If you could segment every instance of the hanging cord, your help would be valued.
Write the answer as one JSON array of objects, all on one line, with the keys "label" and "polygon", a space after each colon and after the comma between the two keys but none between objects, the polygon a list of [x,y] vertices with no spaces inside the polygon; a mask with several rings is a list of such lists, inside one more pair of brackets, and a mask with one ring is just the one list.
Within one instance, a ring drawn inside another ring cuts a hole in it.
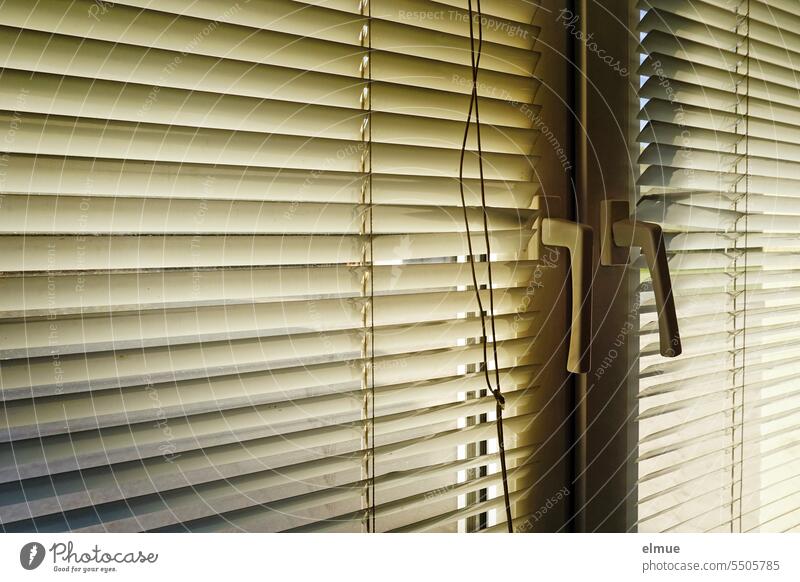
[{"label": "hanging cord", "polygon": [[[747,346],[748,283],[749,233],[749,183],[750,179],[749,148],[749,140],[750,136],[749,125],[750,113],[749,108],[751,71],[750,66],[751,61],[750,54],[751,39],[750,35],[751,17],[751,9],[750,0],[745,0],[746,12],[744,21],[746,26],[745,75],[745,111],[744,115],[745,149],[745,172],[744,215],[744,248],[743,257],[744,267],[742,297],[742,307],[743,311],[742,324],[744,331],[741,335],[742,341],[741,408],[739,428],[739,436],[740,458],[744,459],[744,447],[745,441],[744,434],[745,400],[746,396]],[[743,498],[743,461],[740,460],[740,475],[738,491],[739,510],[738,517],[739,532],[742,532]],[[735,464],[735,442],[732,451],[734,455],[733,461]],[[738,198],[735,207],[739,210]],[[733,531],[733,519],[730,527]],[[733,409],[735,415],[735,401]],[[738,245],[738,236],[736,240]]]},{"label": "hanging cord", "polygon": [[365,91],[362,95],[362,108],[366,108],[366,115],[362,129],[362,142],[366,143],[366,151],[362,153],[362,170],[367,174],[362,193],[362,201],[368,214],[368,229],[369,259],[368,264],[369,292],[369,308],[368,321],[362,322],[369,327],[369,356],[366,365],[369,371],[367,383],[367,401],[364,412],[367,417],[366,438],[367,457],[366,472],[367,513],[366,518],[367,532],[376,533],[375,465],[375,436],[374,432],[375,410],[375,332],[374,309],[374,221],[372,188],[373,184],[372,155],[372,73],[371,69],[372,45],[371,37],[372,27],[371,4],[369,0],[361,0],[359,4],[360,13],[368,20],[361,31],[359,39],[363,47],[365,40],[367,53],[362,63],[362,76],[366,81]]},{"label": "hanging cord", "polygon": [[[491,251],[485,190],[479,109],[478,88],[478,74],[482,48],[482,16],[480,0],[477,0],[478,38],[478,49],[476,55],[472,0],[468,0],[471,63],[472,67],[472,90],[460,156],[459,179],[461,203],[463,210],[472,280],[481,321],[484,376],[488,390],[496,400],[496,424],[503,488],[504,501],[508,533],[514,533],[508,484],[508,474],[505,450],[503,422],[503,413],[505,402],[501,390],[497,350],[497,337],[495,325]],[[464,165],[472,117],[473,108],[475,112],[478,157],[484,241],[486,248],[489,298],[489,310],[493,343],[493,355],[496,387],[493,386],[489,375],[486,320],[480,290],[478,283],[464,187]]]},{"label": "hanging cord", "polygon": [[369,197],[368,201],[369,211],[370,239],[370,260],[369,264],[370,282],[370,372],[370,448],[371,470],[370,486],[371,492],[370,498],[371,532],[376,533],[375,459],[375,335],[374,302],[375,293],[374,284],[374,220],[373,187],[372,146],[372,45],[371,38],[372,26],[371,3],[366,0],[368,9],[368,53],[369,57],[368,72],[368,85],[369,89],[368,102],[368,134],[369,154],[368,179]]},{"label": "hanging cord", "polygon": [[370,272],[370,293],[372,298],[370,308],[370,339],[371,343],[370,352],[370,426],[371,430],[370,441],[370,452],[372,475],[370,481],[371,494],[370,499],[371,503],[370,510],[371,515],[372,533],[376,532],[375,460],[375,331],[374,308],[374,224],[373,189],[372,144],[372,23],[371,4],[370,0],[365,0],[367,8],[368,30],[368,85],[369,89],[368,102],[368,113],[369,173],[368,172],[369,190],[370,254],[369,268]]}]

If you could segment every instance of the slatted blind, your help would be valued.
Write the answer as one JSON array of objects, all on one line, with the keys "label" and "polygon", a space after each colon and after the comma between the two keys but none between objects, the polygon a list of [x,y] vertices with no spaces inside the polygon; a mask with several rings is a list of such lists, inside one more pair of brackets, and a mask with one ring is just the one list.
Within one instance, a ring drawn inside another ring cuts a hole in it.
[{"label": "slatted blind", "polygon": [[[0,451],[0,522],[6,531],[455,531],[468,517],[495,512],[489,527],[504,520],[492,395],[484,396],[480,330],[457,179],[460,151],[472,87],[466,0],[337,0],[57,1],[5,0],[0,8],[2,153],[0,225],[0,377],[3,405]],[[484,286],[492,262],[499,365],[506,404],[506,443],[512,503],[520,499],[533,479],[532,444],[519,444],[535,413],[524,405],[539,366],[530,350],[539,327],[524,295],[534,267],[527,254],[533,219],[535,129],[527,109],[537,91],[534,4],[520,0],[483,0],[485,24],[479,88],[491,256],[483,243],[475,133],[470,133],[464,171],[478,281]]]},{"label": "slatted blind", "polygon": [[800,91],[800,3],[794,0],[641,0],[641,16],[641,197],[637,208],[641,219],[659,222],[669,233],[670,264],[684,349],[683,355],[671,361],[660,357],[652,294],[643,296],[639,463],[639,531],[787,531],[800,529],[800,392],[798,388],[800,344],[800,271],[797,260],[800,249]]}]

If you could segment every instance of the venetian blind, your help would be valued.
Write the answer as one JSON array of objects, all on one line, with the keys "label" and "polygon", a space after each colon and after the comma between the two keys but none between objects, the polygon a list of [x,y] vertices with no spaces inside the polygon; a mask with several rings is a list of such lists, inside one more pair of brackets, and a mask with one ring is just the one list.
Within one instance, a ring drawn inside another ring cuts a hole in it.
[{"label": "venetian blind", "polygon": [[641,47],[641,165],[639,217],[660,223],[669,234],[670,265],[684,349],[683,355],[670,361],[660,357],[652,294],[643,296],[639,463],[639,531],[788,531],[800,528],[800,392],[797,387],[800,331],[796,323],[800,314],[800,205],[797,194],[800,175],[800,84],[800,4],[793,0],[644,0],[639,3]]},{"label": "venetian blind", "polygon": [[[467,0],[176,1],[6,0],[0,10],[2,142],[0,269],[0,347],[3,411],[0,435],[0,522],[7,531],[453,531],[468,518],[495,510],[498,523],[504,519],[492,395],[484,396],[479,322],[459,196],[459,157],[472,88]],[[525,403],[538,367],[530,351],[538,325],[524,298],[533,267],[528,255],[535,179],[530,105],[537,89],[534,6],[524,1],[484,0],[483,44],[478,87],[491,254],[486,256],[474,128],[469,136],[464,170],[473,249],[482,288],[492,261],[499,366],[506,400],[506,445],[512,503],[524,494],[533,477],[532,446],[517,443],[534,416]]]}]

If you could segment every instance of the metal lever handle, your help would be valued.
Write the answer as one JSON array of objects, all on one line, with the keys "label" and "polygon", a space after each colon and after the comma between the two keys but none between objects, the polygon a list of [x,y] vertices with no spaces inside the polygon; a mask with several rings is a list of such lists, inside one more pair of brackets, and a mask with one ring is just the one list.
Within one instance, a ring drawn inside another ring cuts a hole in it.
[{"label": "metal lever handle", "polygon": [[532,258],[539,259],[542,254],[542,245],[563,247],[569,250],[570,258],[572,289],[571,322],[567,367],[568,371],[576,373],[587,373],[591,368],[591,310],[592,304],[591,287],[593,244],[593,230],[589,226],[566,220],[544,216],[549,210],[544,196],[536,196],[533,208],[540,210],[543,214],[537,221],[537,232],[533,240]]},{"label": "metal lever handle", "polygon": [[567,369],[571,372],[578,373],[588,372],[590,368],[591,320],[591,289],[593,232],[591,227],[562,219],[544,218],[542,222],[542,241],[544,245],[564,247],[569,250],[570,258],[572,291],[571,324]]},{"label": "metal lever handle", "polygon": [[[666,252],[666,247],[661,227],[653,223],[637,221],[628,217],[628,203],[617,201],[606,201],[607,207],[603,217],[604,223],[603,230],[606,237],[610,235],[612,244],[617,247],[639,246],[641,249],[650,271],[659,323],[660,353],[666,357],[675,357],[681,354],[682,348]],[[601,254],[601,265],[616,264],[610,257],[613,251],[607,243]],[[613,220],[613,214],[622,212],[622,204],[624,204],[625,219]]]}]

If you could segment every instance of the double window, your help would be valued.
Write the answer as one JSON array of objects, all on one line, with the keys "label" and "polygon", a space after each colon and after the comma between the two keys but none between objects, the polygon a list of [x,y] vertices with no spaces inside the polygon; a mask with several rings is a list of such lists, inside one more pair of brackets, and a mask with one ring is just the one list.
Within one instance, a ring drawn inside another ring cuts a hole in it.
[{"label": "double window", "polygon": [[[507,531],[510,511],[515,531],[785,531],[800,528],[800,329],[799,131],[800,9],[795,0],[609,0],[577,15],[566,2],[427,0],[55,1],[5,0],[0,11],[0,151],[0,528],[9,531]],[[629,204],[631,219],[661,224],[684,350],[677,358],[662,358],[658,311],[645,261],[601,263],[601,209],[611,199]],[[574,243],[544,232],[544,219],[593,225],[580,260]]]}]

